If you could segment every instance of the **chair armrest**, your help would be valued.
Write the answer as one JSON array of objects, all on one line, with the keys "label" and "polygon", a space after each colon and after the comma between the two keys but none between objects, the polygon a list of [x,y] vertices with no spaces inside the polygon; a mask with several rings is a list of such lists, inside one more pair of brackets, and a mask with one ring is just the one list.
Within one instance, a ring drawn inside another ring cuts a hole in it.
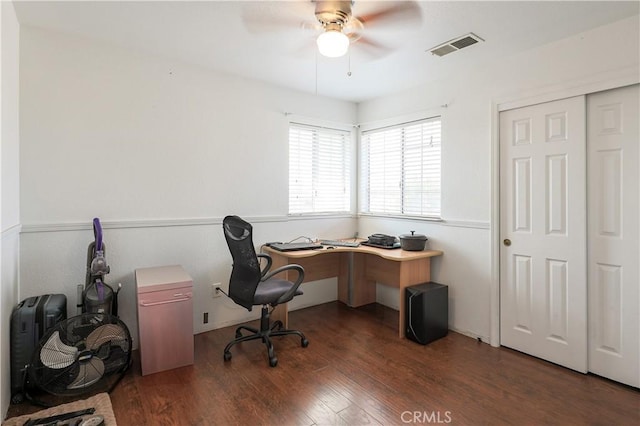
[{"label": "chair armrest", "polygon": [[304,277],[304,271],[303,267],[297,264],[288,264],[277,268],[267,274],[263,276],[262,281],[269,279],[278,274],[285,271],[290,270],[296,270],[298,273],[298,277],[294,283],[295,286],[299,286],[299,284],[303,281]]},{"label": "chair armrest", "polygon": [[263,277],[262,282],[274,276],[279,273],[289,270],[294,270],[298,272],[298,276],[290,290],[281,296],[275,304],[283,303],[281,301],[290,299],[297,290],[300,285],[304,279],[304,269],[301,265],[295,264],[289,264],[280,267],[272,271]]},{"label": "chair armrest", "polygon": [[272,260],[271,256],[265,253],[261,253],[257,254],[258,259],[263,258],[267,260],[267,264],[265,268],[261,268],[261,279],[264,279],[265,274],[268,272],[272,265]]}]

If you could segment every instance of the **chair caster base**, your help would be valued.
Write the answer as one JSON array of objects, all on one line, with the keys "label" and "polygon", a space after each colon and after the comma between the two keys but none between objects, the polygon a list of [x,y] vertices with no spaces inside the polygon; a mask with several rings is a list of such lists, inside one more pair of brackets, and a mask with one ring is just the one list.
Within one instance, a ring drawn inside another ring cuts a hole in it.
[{"label": "chair caster base", "polygon": [[[295,335],[300,338],[300,345],[305,349],[309,344],[309,342],[304,334],[299,331],[286,329],[281,321],[278,320],[270,324],[268,306],[263,306],[260,324],[260,329],[244,325],[237,327],[235,331],[235,340],[228,343],[224,350],[224,360],[228,361],[232,359],[231,349],[235,344],[255,340],[260,340],[267,347],[269,366],[276,367],[278,362],[271,339],[276,336]],[[242,334],[245,330],[248,334]]]}]

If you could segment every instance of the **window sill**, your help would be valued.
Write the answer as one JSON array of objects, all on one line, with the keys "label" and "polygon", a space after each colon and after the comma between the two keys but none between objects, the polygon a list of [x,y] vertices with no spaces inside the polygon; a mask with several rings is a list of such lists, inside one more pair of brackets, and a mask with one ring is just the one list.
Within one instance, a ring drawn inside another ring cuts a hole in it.
[{"label": "window sill", "polygon": [[320,219],[327,219],[350,218],[357,218],[358,216],[352,213],[348,212],[343,212],[339,213],[304,213],[288,214],[287,217],[290,220],[297,220]]},{"label": "window sill", "polygon": [[399,219],[414,220],[432,222],[444,222],[444,219],[440,217],[422,216],[405,215],[393,214],[369,213],[358,213],[356,217],[370,217],[392,219]]}]

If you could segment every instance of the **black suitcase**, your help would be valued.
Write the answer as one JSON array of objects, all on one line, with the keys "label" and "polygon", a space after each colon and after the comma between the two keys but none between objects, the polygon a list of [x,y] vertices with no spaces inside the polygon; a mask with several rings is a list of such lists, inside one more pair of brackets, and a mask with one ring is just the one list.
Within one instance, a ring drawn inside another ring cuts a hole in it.
[{"label": "black suitcase", "polygon": [[57,323],[67,318],[67,303],[66,296],[62,294],[53,294],[27,298],[18,304],[13,310],[11,315],[10,336],[11,394],[13,403],[18,403],[22,401],[26,367],[30,364],[36,346],[43,335]]}]

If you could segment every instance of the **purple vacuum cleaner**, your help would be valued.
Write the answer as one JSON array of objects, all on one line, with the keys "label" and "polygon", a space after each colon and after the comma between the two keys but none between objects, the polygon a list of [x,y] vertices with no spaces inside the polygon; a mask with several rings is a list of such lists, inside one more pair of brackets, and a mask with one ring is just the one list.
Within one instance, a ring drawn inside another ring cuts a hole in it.
[{"label": "purple vacuum cleaner", "polygon": [[89,244],[87,254],[87,265],[85,285],[79,298],[82,302],[79,307],[83,313],[105,313],[117,316],[117,294],[120,290],[121,284],[120,283],[116,292],[112,287],[104,282],[104,276],[110,272],[110,268],[105,258],[106,247],[103,241],[103,233],[99,218],[93,218],[94,241]]}]

